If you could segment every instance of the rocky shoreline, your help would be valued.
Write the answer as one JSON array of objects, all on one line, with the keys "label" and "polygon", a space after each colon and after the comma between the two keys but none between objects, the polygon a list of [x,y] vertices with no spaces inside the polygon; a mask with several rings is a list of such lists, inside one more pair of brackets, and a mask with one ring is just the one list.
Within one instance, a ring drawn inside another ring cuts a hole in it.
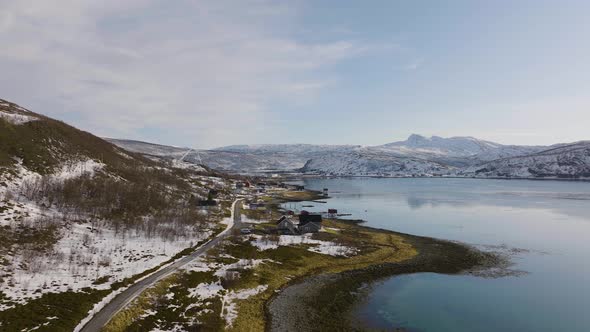
[{"label": "rocky shoreline", "polygon": [[321,274],[293,281],[269,300],[266,305],[267,331],[331,331],[336,330],[365,331],[369,328],[362,326],[362,322],[356,321],[351,312],[355,305],[364,298],[367,288],[376,282],[397,275],[424,272],[430,272],[446,274],[473,274],[485,277],[495,277],[512,274],[508,257],[499,254],[484,252],[464,244],[431,238],[381,230],[401,236],[409,243],[418,250],[418,255],[411,259],[398,263],[377,264],[361,269],[332,274]]}]

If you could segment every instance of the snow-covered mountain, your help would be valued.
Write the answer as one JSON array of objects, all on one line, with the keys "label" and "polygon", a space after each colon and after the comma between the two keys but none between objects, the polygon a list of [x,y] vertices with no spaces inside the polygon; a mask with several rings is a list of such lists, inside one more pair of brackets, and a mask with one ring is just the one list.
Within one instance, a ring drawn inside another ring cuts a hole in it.
[{"label": "snow-covered mountain", "polygon": [[437,136],[433,136],[429,138],[415,134],[411,134],[407,140],[386,144],[378,147],[383,149],[402,153],[413,152],[423,152],[437,155],[441,155],[457,157],[466,157],[481,154],[493,150],[498,149],[503,146],[497,143],[481,140],[471,137],[455,137],[445,138]]},{"label": "snow-covered mountain", "polygon": [[582,141],[572,144],[562,145],[534,153],[523,156],[504,158],[495,160],[476,166],[469,167],[458,172],[459,175],[485,177],[507,177],[514,178],[518,177],[533,178],[590,178],[590,141]]},{"label": "snow-covered mountain", "polygon": [[349,152],[328,154],[309,160],[302,169],[302,172],[317,173],[324,175],[337,176],[348,176],[352,175],[369,176],[418,176],[441,175],[450,173],[454,168],[450,166],[427,160],[408,157],[401,157],[364,148]]},{"label": "snow-covered mountain", "polygon": [[406,140],[377,146],[357,148],[354,150],[339,154],[326,154],[318,158],[311,159],[301,171],[330,175],[361,175],[418,176],[447,175],[455,174],[463,168],[481,164],[496,159],[530,154],[546,149],[546,147],[505,145],[469,137],[456,137],[446,138],[435,136],[429,138],[414,133]]},{"label": "snow-covered mountain", "polygon": [[233,145],[212,149],[215,151],[238,152],[242,153],[265,154],[284,154],[307,155],[315,155],[321,153],[340,151],[350,151],[362,147],[359,145],[325,145],[303,144],[259,144],[257,145]]},{"label": "snow-covered mountain", "polygon": [[455,137],[445,138],[437,136],[433,136],[429,138],[416,134],[412,134],[407,140],[378,146],[371,148],[374,150],[401,156],[405,156],[418,157],[423,159],[436,161],[441,163],[459,167],[466,166],[501,158],[523,155],[540,151],[547,147],[535,146],[526,146],[504,145],[471,137]]},{"label": "snow-covered mountain", "polygon": [[205,165],[213,169],[230,172],[248,173],[294,171],[303,167],[308,160],[319,157],[327,153],[331,153],[351,151],[359,146],[339,145],[284,144],[278,145],[237,145],[208,150],[201,150],[168,146],[138,141],[106,138],[108,141],[127,150],[146,155],[174,159],[182,158],[186,162]]},{"label": "snow-covered mountain", "polygon": [[[570,176],[575,177],[583,173],[588,161],[579,156],[579,151],[572,147],[587,144],[583,142],[576,144],[560,144],[549,146],[529,146],[505,145],[470,137],[454,137],[446,138],[435,136],[429,138],[414,134],[405,140],[376,146],[291,144],[235,145],[209,150],[192,150],[188,148],[168,147],[150,143],[122,140],[109,140],[114,144],[129,150],[147,155],[178,159],[184,156],[183,161],[202,164],[214,169],[243,173],[298,171],[322,175],[362,176],[426,176],[445,175],[468,176],[507,176],[530,177],[553,176],[557,177]],[[564,164],[571,164],[568,169]]]}]

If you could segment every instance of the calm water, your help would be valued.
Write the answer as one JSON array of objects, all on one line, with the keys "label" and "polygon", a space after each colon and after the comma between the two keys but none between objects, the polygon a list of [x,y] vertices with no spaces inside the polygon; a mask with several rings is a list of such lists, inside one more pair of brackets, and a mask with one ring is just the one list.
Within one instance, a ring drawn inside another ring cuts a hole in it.
[{"label": "calm water", "polygon": [[309,179],[304,181],[307,188],[314,189],[329,188],[331,197],[327,204],[305,203],[315,205],[309,211],[326,211],[328,207],[338,209],[342,213],[352,213],[351,218],[366,220],[368,225],[414,234],[461,241],[480,246],[503,246],[528,250],[513,256],[515,268],[529,272],[524,276],[489,279],[466,276],[454,276],[426,273],[395,277],[375,285],[366,303],[361,304],[355,314],[371,327],[384,329],[403,327],[413,331],[590,331],[590,211],[590,182],[574,182],[509,180],[439,179]]}]

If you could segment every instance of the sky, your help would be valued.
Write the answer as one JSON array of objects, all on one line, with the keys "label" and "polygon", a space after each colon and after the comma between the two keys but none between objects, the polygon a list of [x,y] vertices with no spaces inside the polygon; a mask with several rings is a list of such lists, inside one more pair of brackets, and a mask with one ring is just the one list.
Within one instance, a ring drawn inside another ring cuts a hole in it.
[{"label": "sky", "polygon": [[45,114],[100,136],[134,139],[179,146],[209,148],[235,144],[296,143],[377,145],[405,139],[411,133],[442,136],[471,136],[507,144],[549,144],[590,139],[590,0],[455,1],[389,0],[291,0],[201,0],[108,0],[98,1],[76,0],[43,1],[31,0],[0,0],[0,96],[38,113]]}]

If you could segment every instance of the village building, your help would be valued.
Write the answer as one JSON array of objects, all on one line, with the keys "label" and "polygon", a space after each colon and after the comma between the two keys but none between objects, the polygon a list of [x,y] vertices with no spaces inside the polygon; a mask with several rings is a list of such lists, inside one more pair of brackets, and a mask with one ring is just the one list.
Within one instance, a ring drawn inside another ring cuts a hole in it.
[{"label": "village building", "polygon": [[252,210],[256,210],[264,208],[264,204],[262,204],[255,202],[247,202],[244,207],[247,209]]},{"label": "village building", "polygon": [[321,231],[322,216],[318,214],[312,214],[306,213],[308,214],[299,214],[299,222],[298,229],[300,233],[315,233]]},{"label": "village building", "polygon": [[293,235],[298,233],[297,229],[295,225],[290,218],[286,217],[287,216],[282,216],[276,223],[277,227],[277,231],[284,234],[291,234]]},{"label": "village building", "polygon": [[216,200],[210,199],[199,199],[196,201],[196,205],[199,209],[204,210],[209,210],[213,208],[217,208],[218,207],[218,203]]},{"label": "village building", "polygon": [[328,209],[327,213],[329,218],[334,218],[336,217],[338,212],[337,209]]},{"label": "village building", "polygon": [[309,222],[301,226],[300,224],[298,227],[298,229],[301,234],[308,233],[316,233],[320,231],[322,226],[321,225],[320,223],[314,222]]}]

